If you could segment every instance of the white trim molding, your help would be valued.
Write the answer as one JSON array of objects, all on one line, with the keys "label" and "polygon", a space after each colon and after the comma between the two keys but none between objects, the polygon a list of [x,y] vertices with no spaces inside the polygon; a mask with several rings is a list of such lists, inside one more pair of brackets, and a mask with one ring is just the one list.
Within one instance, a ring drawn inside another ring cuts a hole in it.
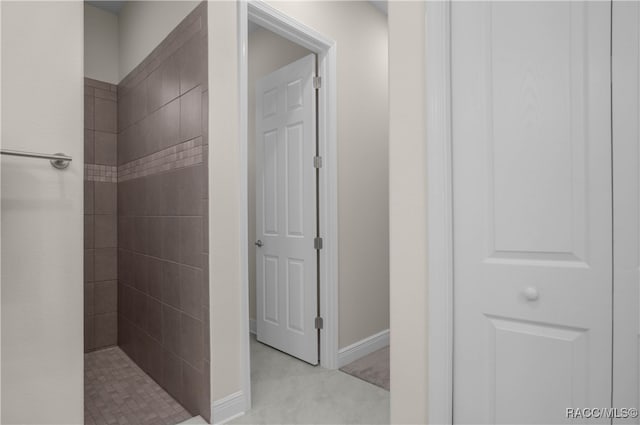
[{"label": "white trim molding", "polygon": [[239,0],[238,5],[238,46],[240,69],[240,150],[241,156],[240,171],[242,175],[241,211],[243,219],[241,260],[243,265],[242,293],[243,299],[241,308],[239,312],[242,325],[246,331],[243,337],[243,360],[242,364],[243,384],[242,390],[246,396],[246,411],[251,408],[250,355],[250,346],[249,339],[251,327],[248,309],[248,251],[245,247],[247,243],[248,226],[247,183],[247,131],[248,87],[247,76],[248,20],[253,22],[317,54],[317,71],[323,83],[318,92],[318,130],[319,152],[323,159],[323,170],[320,174],[319,183],[320,187],[319,194],[320,201],[319,222],[324,245],[320,253],[320,282],[319,286],[320,313],[324,320],[324,328],[320,333],[320,365],[325,368],[336,369],[338,362],[338,207],[337,168],[337,90],[336,45],[335,41],[306,26],[261,0]]},{"label": "white trim molding", "polygon": [[[246,0],[242,0],[237,3],[238,16],[237,29],[238,54],[239,68],[239,107],[240,127],[239,131],[240,139],[240,176],[241,192],[239,209],[241,213],[241,246],[240,258],[242,270],[241,283],[241,297],[240,322],[243,329],[249,329],[249,262],[247,240],[248,242],[248,135],[248,109],[247,105],[248,93],[248,21]],[[249,332],[245,332],[242,336],[242,390],[245,395],[245,412],[251,409],[250,338]]]},{"label": "white trim molding", "polygon": [[257,333],[257,328],[256,319],[249,319],[249,330],[250,334],[252,334],[256,335]]},{"label": "white trim molding", "polygon": [[390,340],[389,328],[376,334],[372,335],[357,342],[341,349],[338,352],[338,367],[340,368],[371,353],[387,346],[389,346]]},{"label": "white trim molding", "polygon": [[451,123],[451,70],[450,19],[451,1],[427,2],[426,7],[426,130],[427,186],[428,200],[427,204],[428,268],[428,408],[428,423],[439,424],[452,424],[453,416],[453,237]]},{"label": "white trim molding", "polygon": [[203,425],[208,424],[208,422],[200,416],[196,416],[178,424],[179,425],[190,425],[199,424]]},{"label": "white trim molding", "polygon": [[212,407],[212,424],[223,424],[244,414],[246,402],[243,391],[241,390],[220,399],[214,401]]}]

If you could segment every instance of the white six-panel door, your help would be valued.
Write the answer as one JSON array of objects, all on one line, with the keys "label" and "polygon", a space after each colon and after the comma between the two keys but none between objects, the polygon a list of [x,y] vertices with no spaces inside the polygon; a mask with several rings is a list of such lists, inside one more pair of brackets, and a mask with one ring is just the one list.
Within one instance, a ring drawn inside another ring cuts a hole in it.
[{"label": "white six-panel door", "polygon": [[316,235],[316,172],[313,161],[316,150],[316,109],[313,79],[315,72],[315,55],[311,54],[258,80],[256,86],[256,233],[258,241],[256,246],[257,306],[257,339],[265,343],[314,365],[318,363],[318,334],[315,328],[315,318],[317,314],[317,257],[313,242]]},{"label": "white six-panel door", "polygon": [[565,423],[566,407],[606,407],[611,405],[612,333],[612,200],[610,70],[610,2],[453,2],[451,11],[452,39],[452,118],[454,222],[454,423]]}]

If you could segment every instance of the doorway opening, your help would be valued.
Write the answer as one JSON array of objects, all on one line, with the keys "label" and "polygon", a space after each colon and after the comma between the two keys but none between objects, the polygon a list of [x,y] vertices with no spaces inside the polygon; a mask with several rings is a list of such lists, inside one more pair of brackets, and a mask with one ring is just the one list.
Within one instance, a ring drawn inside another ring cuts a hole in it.
[{"label": "doorway opening", "polygon": [[[315,53],[317,59],[316,73],[325,83],[318,89],[317,112],[317,152],[324,160],[324,173],[319,173],[317,198],[321,207],[317,212],[317,222],[320,229],[324,229],[323,238],[323,249],[318,251],[318,292],[319,312],[323,320],[323,328],[318,337],[319,347],[319,362],[323,367],[332,369],[336,368],[337,352],[337,224],[336,129],[335,102],[335,42],[289,18],[263,2],[240,2],[239,23],[242,49],[241,62],[241,127],[242,177],[248,179],[243,182],[245,211],[243,234],[247,243],[243,245],[243,262],[246,266],[243,281],[244,310],[241,317],[246,331],[244,342],[243,389],[247,411],[251,406],[251,388],[250,335],[257,330],[255,308],[255,286],[250,288],[250,279],[255,277],[255,250],[250,257],[249,250],[256,249],[255,229],[256,214],[249,215],[249,211],[255,211],[255,153],[249,153],[249,129],[255,130],[254,126],[249,127],[249,108],[256,107],[249,104],[248,63],[249,22],[253,31],[263,31],[274,39],[296,48],[279,62],[271,60],[268,68],[273,71],[286,64],[286,59]],[[253,161],[250,172],[249,161]],[[249,189],[252,193],[249,201]],[[251,113],[252,122],[255,115]]]},{"label": "doorway opening", "polygon": [[[357,391],[360,406],[368,406],[367,422],[388,421],[388,392],[336,370],[363,355],[351,346],[339,349],[338,325],[338,227],[336,42],[263,2],[241,2],[239,16],[241,64],[241,145],[243,186],[246,205],[243,261],[246,266],[243,289],[244,309],[242,313],[246,331],[243,360],[245,411],[253,410],[239,421],[263,418],[270,413],[268,405],[277,406],[277,399],[290,390],[292,395],[304,393],[312,397],[314,384],[325,378],[346,383],[334,392],[340,398],[352,386],[365,386]],[[276,378],[282,383],[288,382],[286,377],[296,375],[308,384],[309,391],[286,384],[267,391],[268,383]],[[384,336],[368,344],[370,352],[388,345],[388,330]],[[331,422],[344,422],[344,410],[324,420]]]}]

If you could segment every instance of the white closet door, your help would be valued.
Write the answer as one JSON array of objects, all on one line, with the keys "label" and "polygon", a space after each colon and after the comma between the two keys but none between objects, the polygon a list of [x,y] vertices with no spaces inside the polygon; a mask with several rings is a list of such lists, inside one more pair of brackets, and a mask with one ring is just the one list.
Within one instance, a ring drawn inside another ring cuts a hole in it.
[{"label": "white closet door", "polygon": [[612,335],[612,196],[610,72],[610,2],[452,2],[452,86],[454,221],[454,422],[458,423],[571,423],[565,416],[567,407],[606,407],[611,405]]}]

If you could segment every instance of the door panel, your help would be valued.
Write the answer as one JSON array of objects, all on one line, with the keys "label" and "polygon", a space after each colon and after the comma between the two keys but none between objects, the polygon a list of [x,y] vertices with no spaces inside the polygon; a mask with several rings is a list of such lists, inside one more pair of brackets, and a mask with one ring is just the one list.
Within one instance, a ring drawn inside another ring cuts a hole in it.
[{"label": "door panel", "polygon": [[587,359],[588,355],[587,332],[583,329],[571,328],[512,319],[495,318],[488,317],[492,327],[489,336],[493,350],[489,357],[495,359],[491,364],[490,376],[495,376],[495,410],[494,415],[496,423],[519,423],[523,417],[525,422],[531,422],[531,419],[539,417],[539,409],[543,406],[546,411],[564,413],[566,408],[573,399],[585,400],[584,393],[587,383]]},{"label": "door panel", "polygon": [[318,364],[318,338],[315,322],[317,311],[317,259],[314,244],[316,233],[316,175],[312,160],[316,151],[315,96],[312,81],[315,70],[315,55],[309,55],[262,78],[256,83],[256,147],[257,151],[256,172],[256,235],[263,245],[257,248],[257,339],[280,350],[313,364]]},{"label": "door panel", "polygon": [[608,3],[564,2],[530,2],[452,3],[452,111],[454,219],[454,421],[461,423],[563,423],[567,407],[609,406],[611,398],[612,253],[610,99],[610,12]]},{"label": "door panel", "polygon": [[286,154],[287,158],[286,167],[286,192],[287,196],[286,201],[287,207],[286,211],[287,237],[304,237],[304,210],[305,206],[304,191],[304,134],[302,124],[299,123],[286,128]]}]

